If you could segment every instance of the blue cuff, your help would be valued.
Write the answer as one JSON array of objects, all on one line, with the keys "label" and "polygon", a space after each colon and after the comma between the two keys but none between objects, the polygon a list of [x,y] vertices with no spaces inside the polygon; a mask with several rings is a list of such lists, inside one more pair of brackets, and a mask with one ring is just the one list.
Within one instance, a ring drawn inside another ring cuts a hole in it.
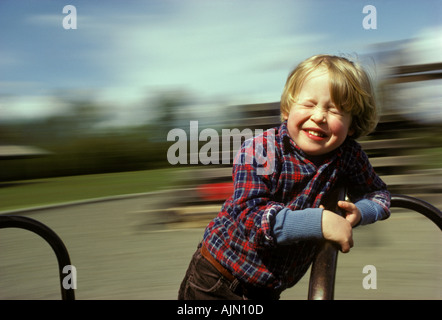
[{"label": "blue cuff", "polygon": [[361,214],[361,220],[358,225],[365,225],[373,223],[379,220],[385,219],[386,215],[382,206],[373,201],[367,199],[363,199],[361,200],[356,202],[355,204],[356,206],[359,210]]},{"label": "blue cuff", "polygon": [[273,231],[277,244],[284,245],[292,244],[300,240],[306,240],[321,239],[323,238],[322,229],[322,215],[323,209],[319,208],[312,208],[293,211],[287,208],[285,208],[276,215]]}]

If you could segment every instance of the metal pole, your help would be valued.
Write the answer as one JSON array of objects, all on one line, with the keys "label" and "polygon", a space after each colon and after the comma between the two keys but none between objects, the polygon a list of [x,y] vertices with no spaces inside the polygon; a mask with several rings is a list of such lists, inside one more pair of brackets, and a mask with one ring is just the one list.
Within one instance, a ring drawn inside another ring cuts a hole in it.
[{"label": "metal pole", "polygon": [[62,270],[66,266],[71,264],[68,252],[63,242],[53,230],[40,222],[28,217],[12,215],[0,215],[0,228],[19,228],[28,230],[33,232],[45,239],[49,244],[55,253],[58,261],[61,292],[62,300],[75,300],[75,294],[73,289],[65,289],[63,285],[63,279],[64,275]]},{"label": "metal pole", "polygon": [[[310,300],[334,300],[334,292],[336,272],[338,252],[338,248],[336,244],[330,241],[322,241],[312,265],[309,285],[308,298]],[[337,194],[331,197],[329,203],[326,204],[326,207],[335,207],[334,213],[341,214],[341,210],[337,205],[337,201],[345,199],[346,192],[346,188],[340,188],[337,192]]]},{"label": "metal pole", "polygon": [[[324,241],[322,244],[312,265],[309,287],[308,298],[310,300],[330,300],[334,298],[334,291],[337,262],[338,249],[336,245],[329,241]],[[442,214],[440,210],[425,201],[409,196],[397,194],[391,194],[391,207],[399,207],[413,210],[423,215],[432,221],[442,230]],[[337,199],[339,200],[343,200],[345,196],[345,192],[341,189]],[[339,210],[335,210],[339,215]]]}]

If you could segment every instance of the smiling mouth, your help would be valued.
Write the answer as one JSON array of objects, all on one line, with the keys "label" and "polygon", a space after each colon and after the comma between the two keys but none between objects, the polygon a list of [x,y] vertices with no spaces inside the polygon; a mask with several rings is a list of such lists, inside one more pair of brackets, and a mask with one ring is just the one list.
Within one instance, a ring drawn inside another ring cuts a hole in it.
[{"label": "smiling mouth", "polygon": [[320,132],[312,130],[304,130],[308,135],[320,138],[325,138],[326,136],[326,135]]}]

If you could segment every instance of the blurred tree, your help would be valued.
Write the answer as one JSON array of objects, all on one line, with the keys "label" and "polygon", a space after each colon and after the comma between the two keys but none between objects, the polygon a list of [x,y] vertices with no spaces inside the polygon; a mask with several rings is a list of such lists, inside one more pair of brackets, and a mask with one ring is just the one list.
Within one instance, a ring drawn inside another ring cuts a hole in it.
[{"label": "blurred tree", "polygon": [[183,115],[188,115],[188,113],[182,110],[186,110],[188,106],[192,105],[194,100],[189,92],[182,90],[177,90],[158,93],[150,104],[150,108],[156,111],[152,123],[154,130],[152,137],[153,141],[166,141],[167,134],[171,129],[176,128],[183,119]]}]

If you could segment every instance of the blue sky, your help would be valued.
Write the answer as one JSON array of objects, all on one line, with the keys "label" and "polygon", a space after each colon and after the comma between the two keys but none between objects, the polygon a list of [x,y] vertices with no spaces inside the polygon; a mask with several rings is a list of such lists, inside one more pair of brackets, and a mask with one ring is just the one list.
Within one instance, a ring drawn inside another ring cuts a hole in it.
[{"label": "blue sky", "polygon": [[[0,111],[4,118],[44,116],[60,110],[61,106],[53,101],[57,91],[72,92],[76,95],[89,95],[123,114],[151,96],[164,91],[184,90],[202,101],[218,101],[224,103],[249,103],[278,101],[287,75],[300,61],[314,54],[321,53],[366,55],[371,53],[381,43],[415,38],[441,27],[442,7],[440,0],[406,1],[364,1],[230,0],[135,1],[45,0],[1,0],[0,5]],[[366,30],[362,27],[363,7],[370,4],[375,6],[377,11],[377,30]],[[65,30],[62,23],[66,15],[62,13],[64,5],[74,5],[77,10],[77,30]]]}]

